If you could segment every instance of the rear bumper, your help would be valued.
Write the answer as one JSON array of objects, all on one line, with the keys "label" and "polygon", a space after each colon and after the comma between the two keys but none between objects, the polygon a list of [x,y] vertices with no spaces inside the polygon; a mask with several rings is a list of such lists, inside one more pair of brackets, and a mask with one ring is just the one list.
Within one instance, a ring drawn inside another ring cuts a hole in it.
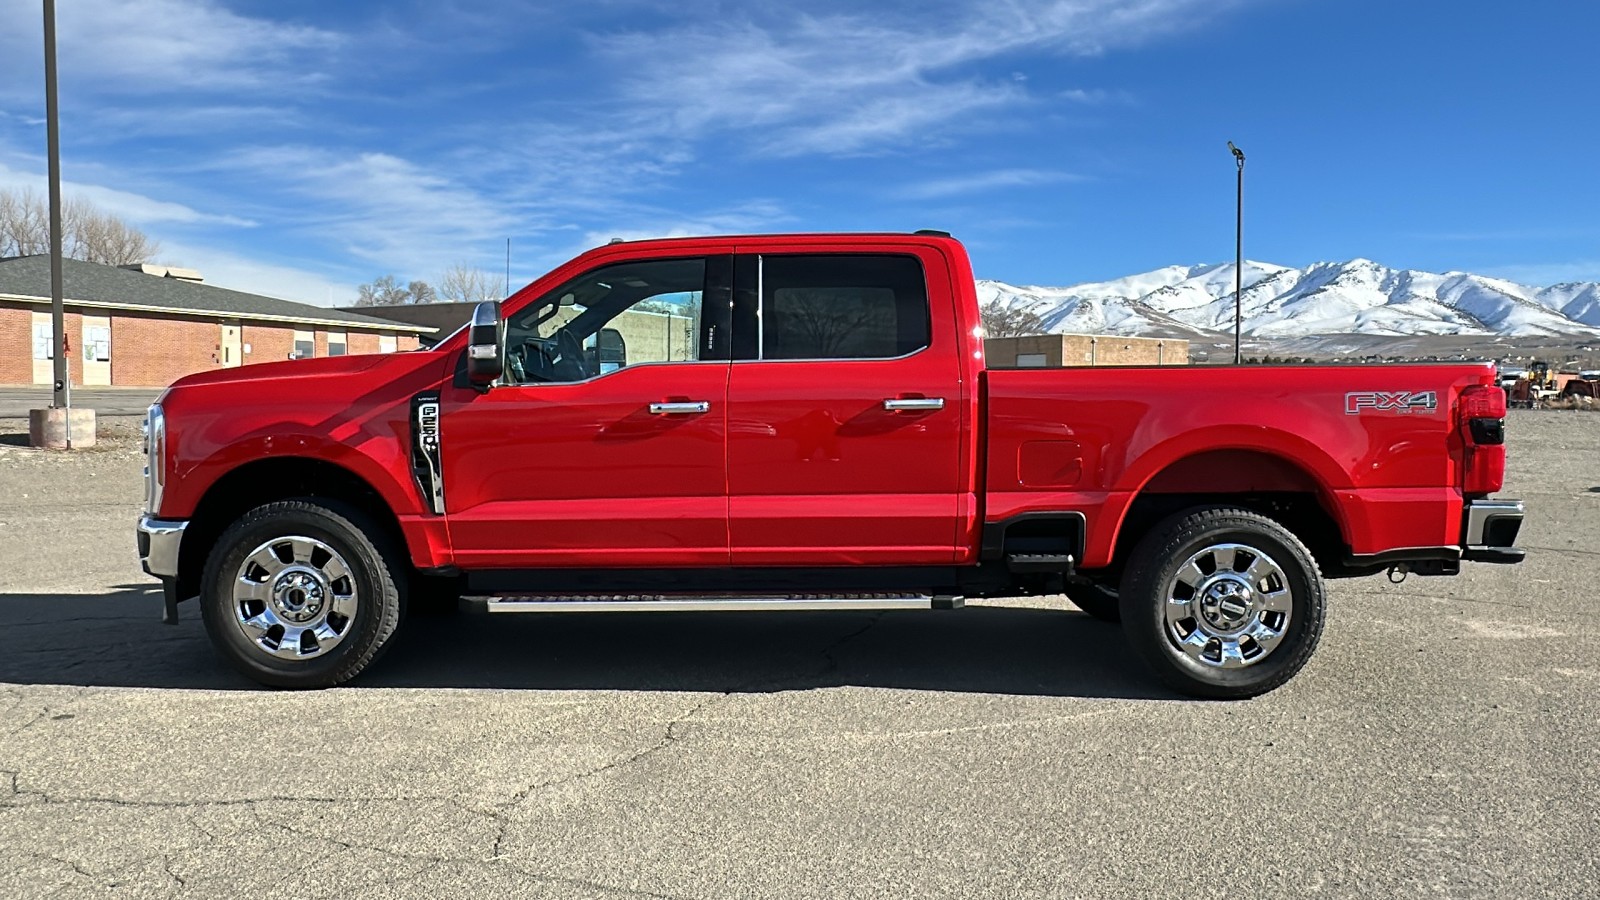
[{"label": "rear bumper", "polygon": [[1352,577],[1368,575],[1399,567],[1417,575],[1454,575],[1459,573],[1461,561],[1509,564],[1521,563],[1527,553],[1514,545],[1524,517],[1524,503],[1518,500],[1470,500],[1463,505],[1460,544],[1401,548],[1374,554],[1347,556],[1341,564],[1324,572],[1331,577]]},{"label": "rear bumper", "polygon": [[1526,552],[1514,545],[1526,511],[1521,500],[1473,500],[1466,503],[1463,514],[1462,560],[1505,564],[1522,562]]}]

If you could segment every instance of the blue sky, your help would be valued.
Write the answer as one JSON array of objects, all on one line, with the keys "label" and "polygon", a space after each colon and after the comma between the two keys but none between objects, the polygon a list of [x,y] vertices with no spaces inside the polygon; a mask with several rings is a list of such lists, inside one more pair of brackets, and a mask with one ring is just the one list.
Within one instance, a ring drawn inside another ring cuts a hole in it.
[{"label": "blue sky", "polygon": [[[70,190],[125,216],[163,243],[162,261],[197,267],[213,283],[314,302],[350,301],[356,285],[383,273],[430,280],[456,262],[500,273],[511,237],[513,287],[609,237],[754,231],[950,229],[969,244],[979,276],[1026,284],[1065,284],[1232,257],[1233,170],[1226,139],[1246,150],[1246,256],[1288,265],[1366,256],[1395,267],[1474,271],[1534,283],[1600,279],[1600,65],[1591,41],[1600,30],[1600,5],[1538,0],[1516,4],[1443,0],[948,0],[754,3],[554,2],[215,0],[64,0],[59,11],[64,172]],[[13,0],[0,33],[0,185],[42,187],[45,168],[39,2]]]}]

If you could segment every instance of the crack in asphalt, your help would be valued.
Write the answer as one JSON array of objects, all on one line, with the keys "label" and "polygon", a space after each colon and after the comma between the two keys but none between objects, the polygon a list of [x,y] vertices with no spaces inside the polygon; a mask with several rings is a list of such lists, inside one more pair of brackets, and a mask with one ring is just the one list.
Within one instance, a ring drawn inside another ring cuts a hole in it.
[{"label": "crack in asphalt", "polygon": [[[1531,609],[1532,605],[1506,601],[1444,595],[1411,591],[1405,594],[1410,598],[1427,599],[1520,609]],[[1387,590],[1370,590],[1346,587],[1341,589],[1345,592],[1368,596],[1380,596],[1391,599],[1395,592]]]},{"label": "crack in asphalt", "polygon": [[[65,796],[24,788],[18,771],[0,770],[0,776],[8,776],[9,799],[32,797],[45,804],[92,804],[126,808],[190,810],[186,822],[213,844],[223,841],[217,834],[195,822],[193,812],[209,808],[243,808],[255,823],[255,829],[276,829],[294,835],[323,841],[346,852],[365,851],[404,861],[427,864],[416,875],[447,865],[497,864],[540,882],[654,900],[682,900],[668,895],[575,878],[568,878],[528,869],[502,853],[515,822],[510,816],[515,809],[536,794],[566,785],[583,782],[636,765],[686,739],[681,729],[708,708],[740,692],[786,690],[786,686],[810,683],[839,670],[842,649],[875,628],[884,616],[880,611],[867,622],[838,637],[815,652],[822,665],[801,673],[747,681],[699,700],[665,724],[658,739],[585,770],[559,778],[533,782],[489,810],[460,805],[461,797],[336,797],[277,795],[219,800],[161,801],[99,796]],[[389,802],[451,802],[468,814],[484,816],[499,826],[488,858],[415,853],[327,836],[266,817],[259,805],[271,803],[330,805]],[[188,882],[175,868],[177,855],[198,845],[172,849],[159,858],[164,872],[179,889],[186,889]],[[69,860],[47,857],[89,878],[100,877]],[[48,706],[13,735],[53,714]],[[7,689],[21,700],[23,696]]]},{"label": "crack in asphalt", "polygon": [[521,789],[506,801],[496,805],[495,810],[483,812],[497,822],[499,827],[488,862],[505,861],[501,849],[513,823],[506,814],[535,794],[550,789],[594,778],[611,771],[630,766],[676,743],[680,739],[674,730],[716,701],[728,697],[728,692],[699,701],[686,711],[668,722],[663,730],[661,738],[652,745],[639,749],[594,768],[553,780],[536,782]]},{"label": "crack in asphalt", "polygon": [[1524,549],[1561,554],[1571,554],[1587,556],[1600,556],[1600,551],[1587,550],[1576,548],[1558,548],[1533,545],[1524,545]]},{"label": "crack in asphalt", "polygon": [[[675,896],[632,889],[584,879],[563,877],[524,868],[507,859],[501,858],[486,859],[445,855],[411,853],[393,848],[345,840],[264,818],[260,810],[253,806],[248,809],[258,825],[264,828],[274,828],[296,836],[322,841],[347,851],[365,850],[400,860],[429,864],[412,876],[446,865],[498,864],[543,883],[586,888],[624,896],[652,898],[652,900],[686,900]],[[466,812],[494,816],[480,811],[461,807]]]},{"label": "crack in asphalt", "polygon": [[184,809],[249,807],[254,804],[272,802],[318,804],[397,802],[445,802],[454,797],[418,796],[352,797],[303,797],[276,795],[218,800],[189,800],[181,801],[135,800],[112,797],[88,796],[64,796],[20,787],[20,773],[0,769],[0,774],[11,774],[11,791],[13,796],[38,798],[45,805],[94,804],[125,808],[166,809]]},{"label": "crack in asphalt", "polygon": [[78,875],[97,880],[101,877],[75,861],[67,859],[51,854],[22,850],[22,854],[29,857],[70,867]]},{"label": "crack in asphalt", "polygon": [[165,872],[178,886],[181,889],[187,887],[187,881],[173,870],[173,859],[171,855],[162,857],[162,864]]}]

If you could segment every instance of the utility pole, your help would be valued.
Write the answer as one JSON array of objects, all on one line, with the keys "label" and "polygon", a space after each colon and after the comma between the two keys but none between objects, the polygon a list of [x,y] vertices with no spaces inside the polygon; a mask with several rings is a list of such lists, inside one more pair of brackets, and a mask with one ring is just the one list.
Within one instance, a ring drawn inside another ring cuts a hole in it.
[{"label": "utility pole", "polygon": [[1237,163],[1236,246],[1236,267],[1234,364],[1238,365],[1242,363],[1241,348],[1242,306],[1242,191],[1245,154],[1230,140],[1226,143]]},{"label": "utility pole", "polygon": [[56,53],[55,0],[43,0],[44,28],[44,49],[47,133],[51,289],[54,393],[51,407],[66,410],[66,441],[68,450],[72,447],[69,366],[67,358],[64,309],[62,211]]}]

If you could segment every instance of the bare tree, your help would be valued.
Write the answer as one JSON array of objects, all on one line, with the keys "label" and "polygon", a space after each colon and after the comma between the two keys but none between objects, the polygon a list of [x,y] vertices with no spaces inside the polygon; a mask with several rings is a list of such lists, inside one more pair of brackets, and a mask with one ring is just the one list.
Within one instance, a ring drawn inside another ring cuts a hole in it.
[{"label": "bare tree", "polygon": [[[146,262],[159,252],[159,243],[119,218],[77,198],[69,198],[62,204],[63,254],[70,258],[112,266],[128,265]],[[14,191],[0,188],[0,257],[43,254],[49,252],[49,212],[47,199],[30,190]]]},{"label": "bare tree", "polygon": [[996,304],[980,306],[980,318],[987,337],[995,338],[1004,337],[1014,337],[1043,334],[1046,330],[1041,316],[1027,309],[1016,307],[1007,307]]},{"label": "bare tree", "polygon": [[869,342],[888,336],[892,341],[894,324],[893,307],[885,304],[862,302],[858,296],[833,290],[796,290],[787,291],[782,312],[787,327],[774,329],[768,336],[778,356],[793,358],[796,354],[824,358],[837,356],[852,343]]},{"label": "bare tree", "polygon": [[413,280],[402,286],[394,274],[385,274],[366,284],[361,285],[358,290],[358,299],[354,305],[362,307],[419,304],[436,302],[438,298],[433,288],[425,282],[418,280]]},{"label": "bare tree", "polygon": [[501,286],[489,274],[482,270],[463,263],[457,263],[445,271],[439,280],[438,294],[440,299],[446,302],[476,302],[501,299]]},{"label": "bare tree", "polygon": [[417,304],[434,303],[438,301],[438,296],[435,290],[425,282],[418,280],[409,281],[406,289],[410,297],[410,303]]}]

